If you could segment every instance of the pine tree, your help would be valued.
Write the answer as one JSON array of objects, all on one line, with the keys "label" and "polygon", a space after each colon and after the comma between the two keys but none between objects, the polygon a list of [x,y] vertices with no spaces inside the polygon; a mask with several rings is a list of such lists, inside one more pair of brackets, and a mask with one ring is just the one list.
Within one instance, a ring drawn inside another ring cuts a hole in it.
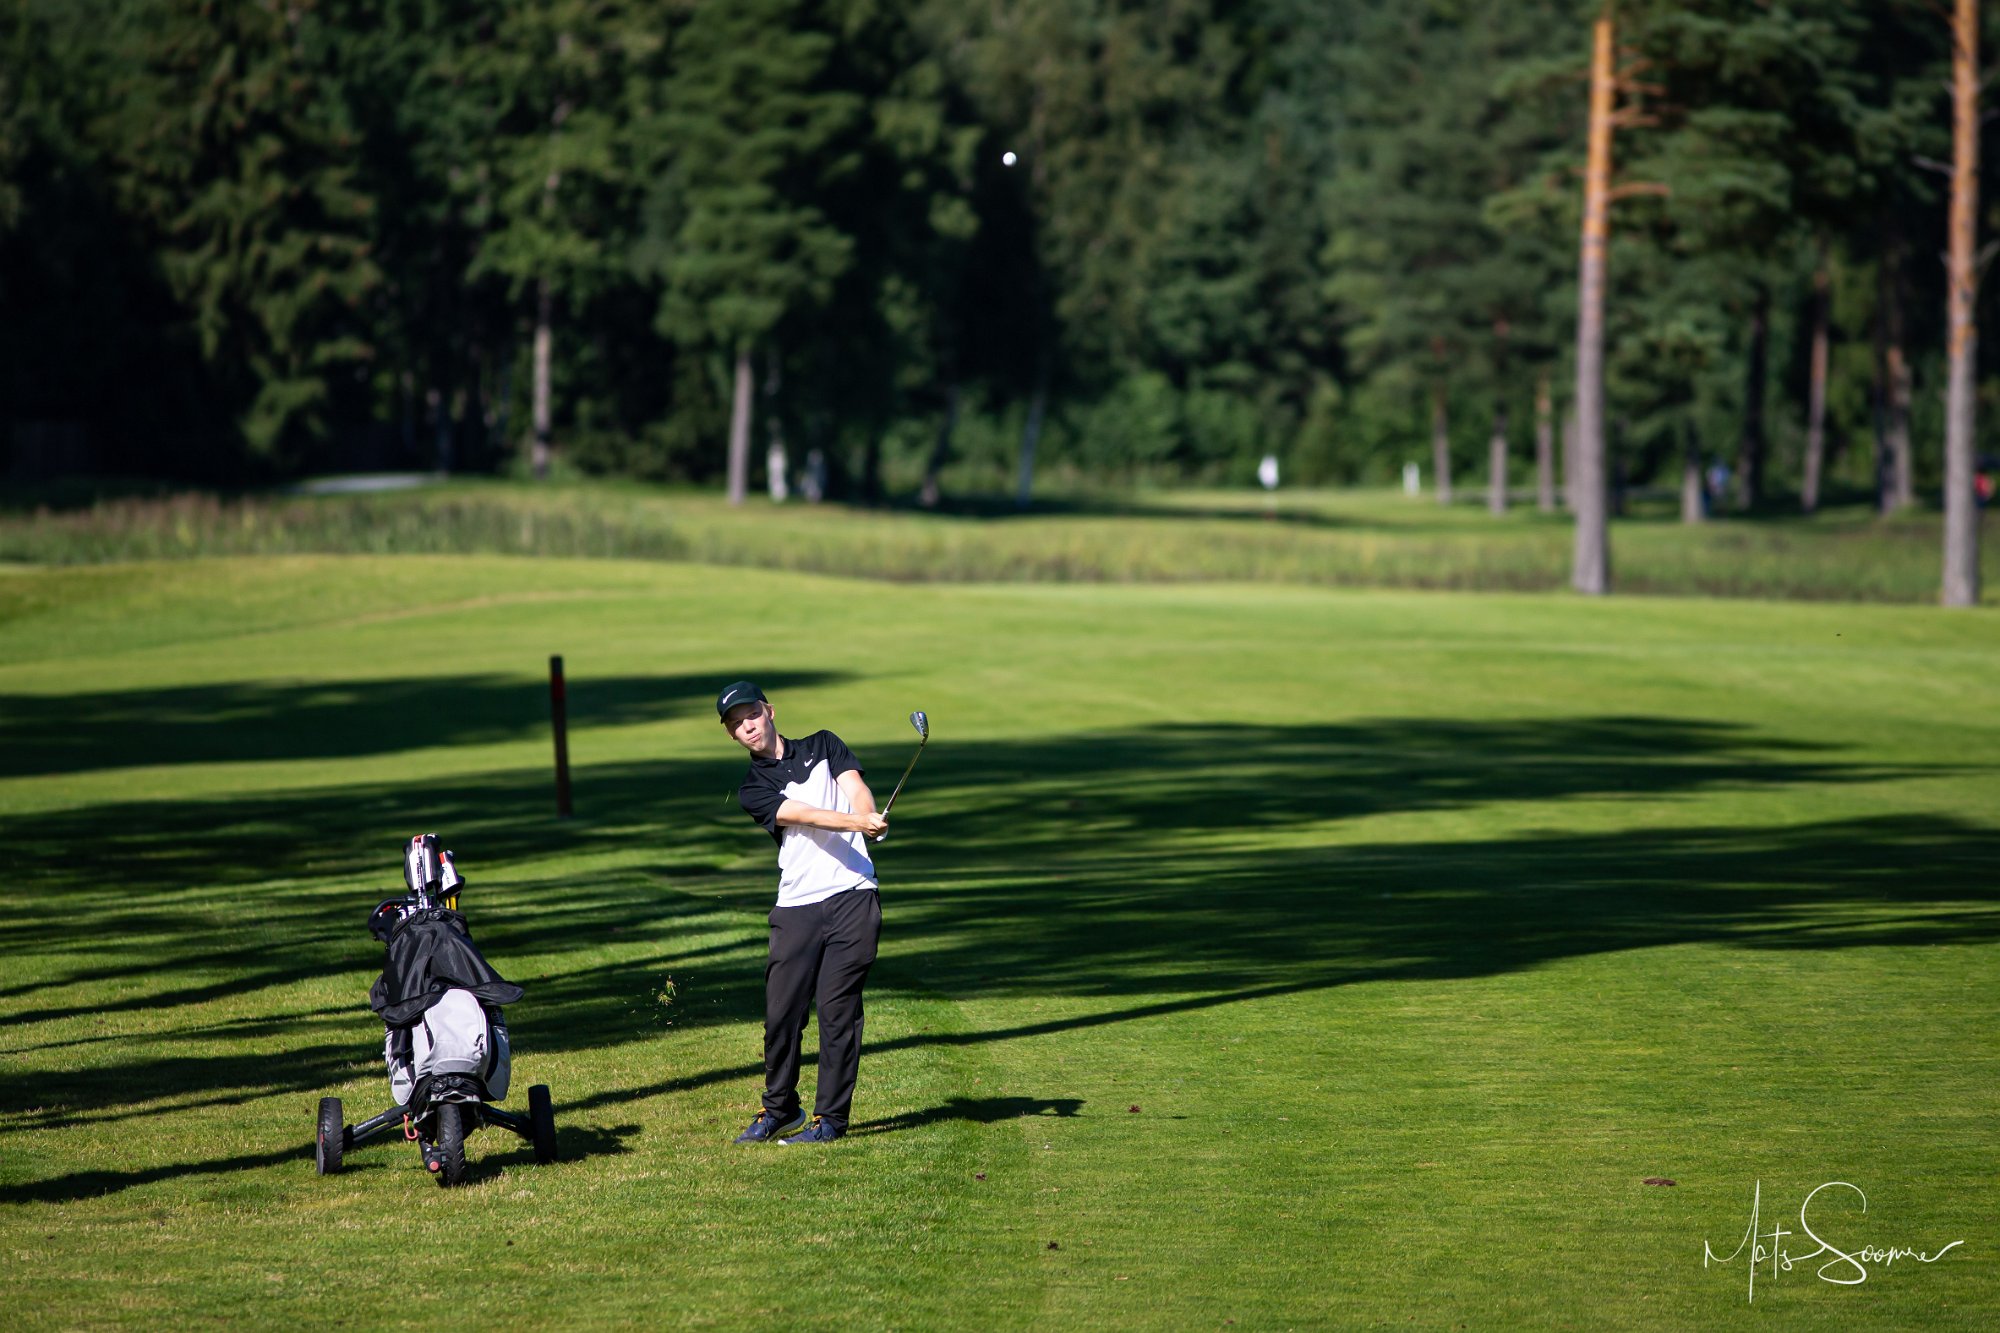
[{"label": "pine tree", "polygon": [[[1811,256],[1856,215],[1856,205],[1873,187],[1877,161],[1864,148],[1880,114],[1867,100],[1862,58],[1867,14],[1844,0],[1798,0],[1783,6],[1746,7],[1725,0],[1639,0],[1631,5],[1633,41],[1651,63],[1647,77],[1661,85],[1653,104],[1665,119],[1659,130],[1638,137],[1635,171],[1667,184],[1670,192],[1661,213],[1663,243],[1684,255],[1716,259],[1737,284],[1719,293],[1743,322],[1743,413],[1737,472],[1742,504],[1753,507],[1766,496],[1769,456],[1765,415],[1773,303],[1815,272]],[[1824,402],[1824,384],[1807,384],[1803,400]]]},{"label": "pine tree", "polygon": [[503,7],[481,39],[453,52],[441,73],[462,87],[480,117],[468,134],[475,157],[456,176],[457,189],[472,205],[466,216],[478,235],[467,277],[502,279],[511,302],[527,303],[532,325],[531,469],[545,475],[553,451],[556,327],[563,310],[574,313],[623,277],[640,188],[630,137],[637,80],[633,67],[653,56],[661,40],[652,7],[609,0],[525,0]]},{"label": "pine tree", "polygon": [[1431,409],[1435,493],[1442,504],[1452,499],[1448,406],[1463,392],[1489,404],[1489,506],[1505,508],[1511,409],[1529,402],[1534,368],[1551,363],[1559,321],[1548,300],[1564,261],[1540,200],[1547,156],[1567,138],[1569,118],[1522,70],[1547,63],[1561,5],[1493,5],[1431,0],[1423,4],[1386,4],[1365,15],[1343,55],[1349,108],[1334,143],[1338,174],[1328,191],[1334,232],[1323,261],[1343,326],[1345,346],[1358,371],[1412,391],[1424,385]]},{"label": "pine tree", "polygon": [[[492,41],[493,7],[471,0],[342,0],[335,39],[344,94],[358,132],[357,183],[377,202],[373,254],[384,275],[369,304],[376,335],[374,402],[379,415],[402,424],[405,457],[430,457],[440,470],[491,463],[504,442],[492,439],[487,422],[499,425],[504,409],[499,393],[511,368],[515,303],[509,300],[505,279],[489,271],[472,276],[483,232],[493,221],[490,161],[495,127],[494,103],[470,54]],[[421,404],[430,404],[430,443],[418,437]]]},{"label": "pine tree", "polygon": [[824,82],[836,40],[824,8],[807,0],[747,0],[744,4],[698,6],[676,37],[674,65],[663,90],[662,131],[673,152],[655,186],[654,214],[663,239],[654,248],[665,287],[658,318],[660,330],[678,342],[721,349],[733,358],[734,391],[728,454],[728,490],[731,503],[742,504],[748,483],[754,352],[788,315],[827,302],[852,255],[853,239],[832,224],[821,205],[821,190],[856,165],[852,156],[825,152],[862,114],[859,98]]},{"label": "pine tree", "polygon": [[1105,468],[1211,472],[1273,447],[1295,430],[1316,390],[1327,387],[1330,338],[1316,266],[1324,229],[1315,200],[1329,155],[1326,36],[1340,25],[1322,9],[1285,0],[1242,6],[1202,3],[1147,8],[1066,0],[1022,0],[965,11],[953,42],[976,104],[1020,158],[1012,177],[1033,221],[1029,308],[1038,310],[1021,379],[1032,386],[1022,453],[1040,426],[1051,374],[1058,369],[1073,395],[1097,400],[1080,425],[1092,460]]},{"label": "pine tree", "polygon": [[100,128],[115,155],[124,203],[150,227],[162,271],[250,449],[267,458],[282,458],[327,429],[341,392],[373,350],[358,308],[380,275],[368,251],[373,202],[354,188],[350,156],[356,139],[325,70],[327,33],[314,4],[161,0],[134,24],[128,57],[140,72],[127,97]]},{"label": "pine tree", "polygon": [[[923,503],[938,504],[960,409],[984,383],[998,393],[1020,379],[1017,333],[1025,293],[1008,285],[1021,257],[1006,224],[1019,221],[1005,188],[1011,175],[975,110],[952,58],[957,8],[947,4],[892,9],[860,4],[850,7],[831,61],[828,84],[861,98],[872,111],[839,136],[830,150],[854,161],[825,191],[828,221],[855,246],[832,297],[795,321],[792,356],[805,372],[801,387],[842,413],[869,441],[861,469],[872,499],[880,494],[879,433],[890,415],[936,412],[937,422],[919,493]],[[1003,225],[989,234],[987,217],[1002,217]]]}]

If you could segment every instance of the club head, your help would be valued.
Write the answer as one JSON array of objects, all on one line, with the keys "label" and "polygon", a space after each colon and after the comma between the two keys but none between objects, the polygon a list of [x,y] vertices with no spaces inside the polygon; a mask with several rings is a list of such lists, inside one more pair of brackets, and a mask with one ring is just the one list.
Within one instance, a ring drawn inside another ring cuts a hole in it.
[{"label": "club head", "polygon": [[928,739],[928,721],[927,714],[922,711],[917,711],[910,714],[909,720],[924,741]]}]

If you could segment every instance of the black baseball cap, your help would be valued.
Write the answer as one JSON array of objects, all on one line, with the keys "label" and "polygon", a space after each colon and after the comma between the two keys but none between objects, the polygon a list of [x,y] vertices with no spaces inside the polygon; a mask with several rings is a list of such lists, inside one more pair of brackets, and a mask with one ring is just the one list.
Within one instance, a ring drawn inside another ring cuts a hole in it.
[{"label": "black baseball cap", "polygon": [[732,708],[743,704],[757,702],[766,702],[766,697],[759,687],[750,681],[743,680],[734,683],[723,689],[717,699],[717,708],[718,716],[725,719]]}]

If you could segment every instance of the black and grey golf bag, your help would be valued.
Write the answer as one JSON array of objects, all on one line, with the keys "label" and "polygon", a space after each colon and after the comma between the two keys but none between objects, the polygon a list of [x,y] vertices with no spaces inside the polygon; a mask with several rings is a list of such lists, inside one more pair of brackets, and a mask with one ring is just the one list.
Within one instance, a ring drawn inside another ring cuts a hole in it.
[{"label": "black and grey golf bag", "polygon": [[435,1101],[498,1102],[506,1099],[511,1075],[511,1049],[502,1005],[518,999],[523,990],[494,973],[473,945],[460,914],[437,908],[413,911],[396,924],[387,941],[388,960],[371,993],[371,1005],[385,1022],[384,1056],[392,1092],[399,1106],[420,1107]]},{"label": "black and grey golf bag", "polygon": [[445,1186],[459,1183],[464,1174],[463,1138],[484,1124],[497,1124],[530,1139],[538,1162],[554,1161],[557,1153],[549,1089],[541,1084],[529,1089],[529,1115],[510,1115],[493,1105],[506,1098],[511,1080],[511,1047],[503,1006],[521,999],[523,988],[500,977],[479,951],[457,906],[462,885],[449,852],[439,852],[435,834],[413,838],[405,850],[406,895],[381,902],[370,916],[370,931],[385,945],[385,965],[370,991],[370,1006],[384,1021],[384,1060],[396,1106],[359,1126],[346,1127],[339,1098],[322,1098],[318,1130],[320,1173],[338,1171],[342,1152],[400,1123],[407,1138],[417,1142],[426,1166]]}]

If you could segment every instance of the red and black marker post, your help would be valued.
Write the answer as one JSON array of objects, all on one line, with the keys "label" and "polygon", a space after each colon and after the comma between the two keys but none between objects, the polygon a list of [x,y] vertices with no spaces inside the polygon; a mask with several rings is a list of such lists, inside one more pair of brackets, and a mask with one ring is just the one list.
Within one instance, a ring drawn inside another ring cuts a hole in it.
[{"label": "red and black marker post", "polygon": [[566,694],[562,656],[553,654],[550,659],[550,694],[553,725],[557,810],[559,818],[569,818],[572,814],[572,808],[566,733]]}]

